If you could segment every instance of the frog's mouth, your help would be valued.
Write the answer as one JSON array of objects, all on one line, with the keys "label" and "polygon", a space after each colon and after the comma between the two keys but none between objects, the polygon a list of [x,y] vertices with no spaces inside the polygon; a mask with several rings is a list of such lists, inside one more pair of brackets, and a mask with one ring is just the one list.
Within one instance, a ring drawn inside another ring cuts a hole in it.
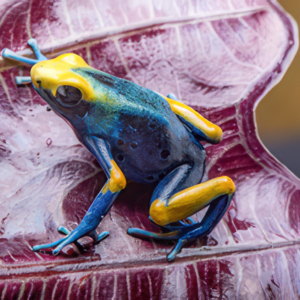
[{"label": "frog's mouth", "polygon": [[52,111],[62,118],[66,121],[68,122],[69,116],[69,112],[62,106],[58,104],[56,97],[53,95],[51,90],[47,89],[43,89],[41,85],[39,85],[39,87],[34,86],[35,89],[40,96],[49,104],[52,109]]},{"label": "frog's mouth", "polygon": [[[76,117],[82,120],[87,116],[88,116],[92,108],[93,104],[88,101],[85,101],[82,97],[80,93],[72,88],[68,90],[59,87],[58,91],[56,94],[57,97],[55,97],[50,89],[44,89],[40,84],[39,87],[34,87],[37,92],[50,106],[53,110],[57,114],[64,119],[71,121],[75,117]],[[65,103],[61,102],[65,101]]]},{"label": "frog's mouth", "polygon": [[59,115],[60,116],[64,115],[63,114],[62,111],[58,107],[56,98],[54,97],[51,90],[43,89],[41,85],[38,86],[40,87],[37,87],[33,85],[35,90],[36,90],[39,95],[49,104],[53,111]]},{"label": "frog's mouth", "polygon": [[78,105],[83,99],[83,97],[81,91],[77,88],[72,86],[62,85],[57,88],[55,95],[54,95],[52,90],[50,89],[44,89],[39,82],[39,87],[34,86],[35,90],[44,98],[47,103],[57,106],[57,105],[62,106],[66,108],[72,108]]},{"label": "frog's mouth", "polygon": [[50,90],[44,90],[41,85],[40,83],[38,88],[34,84],[33,86],[34,88],[41,97],[53,108],[55,108],[55,102],[56,98],[55,98]]}]

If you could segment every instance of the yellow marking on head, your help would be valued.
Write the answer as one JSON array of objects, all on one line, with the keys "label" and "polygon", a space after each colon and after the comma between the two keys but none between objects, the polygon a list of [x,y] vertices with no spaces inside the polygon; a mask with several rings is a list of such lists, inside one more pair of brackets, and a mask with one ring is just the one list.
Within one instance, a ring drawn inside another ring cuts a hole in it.
[{"label": "yellow marking on head", "polygon": [[81,67],[91,68],[81,57],[75,54],[70,53],[61,55],[54,59],[50,60],[42,61],[34,65],[31,70],[31,77],[33,85],[37,88],[39,88],[40,83],[43,89],[48,89],[52,91],[53,96],[56,96],[56,92],[58,87],[62,85],[66,85],[71,86],[78,88],[81,92],[85,100],[90,101],[95,98],[95,94],[94,90],[90,84],[82,77],[71,70],[72,68],[76,68]]},{"label": "yellow marking on head", "polygon": [[161,96],[165,98],[169,104],[173,112],[186,120],[197,128],[201,130],[213,143],[217,143],[221,141],[223,133],[221,128],[218,126],[212,123],[203,117],[197,112],[190,107],[178,101],[171,99],[168,98],[161,95]]},{"label": "yellow marking on head", "polygon": [[213,200],[222,195],[232,195],[235,190],[235,186],[233,182],[230,178],[226,176],[222,176],[197,185],[186,189],[172,196],[169,200],[167,204],[161,200],[157,199],[153,202],[150,208],[150,216],[158,225],[163,226],[186,218],[192,215],[198,211],[209,205]]}]

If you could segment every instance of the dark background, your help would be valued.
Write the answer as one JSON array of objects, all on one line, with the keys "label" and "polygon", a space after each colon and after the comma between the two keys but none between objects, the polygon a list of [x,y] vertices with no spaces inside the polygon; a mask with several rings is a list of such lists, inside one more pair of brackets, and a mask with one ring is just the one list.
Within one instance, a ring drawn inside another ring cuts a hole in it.
[{"label": "dark background", "polygon": [[[256,117],[258,128],[260,138],[269,151],[280,161],[284,164],[296,175],[300,178],[300,55],[299,50],[290,67],[280,83],[271,90],[262,100],[258,106],[256,112]],[[279,2],[287,12],[291,14],[298,24],[300,24],[300,0],[280,0]]]}]

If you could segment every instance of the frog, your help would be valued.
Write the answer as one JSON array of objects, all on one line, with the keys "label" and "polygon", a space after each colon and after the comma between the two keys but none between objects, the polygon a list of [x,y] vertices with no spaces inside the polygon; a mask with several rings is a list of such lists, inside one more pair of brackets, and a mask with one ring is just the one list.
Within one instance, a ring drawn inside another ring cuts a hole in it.
[{"label": "frog", "polygon": [[[99,193],[95,198],[79,225],[71,231],[61,225],[57,230],[66,236],[52,243],[33,246],[32,251],[42,251],[50,248],[53,255],[58,255],[63,248],[85,236],[91,237],[96,245],[110,234],[106,231],[98,234],[96,229],[107,214],[121,191],[125,189],[129,181],[156,185],[149,203],[149,220],[161,228],[160,233],[152,232],[138,228],[128,228],[127,233],[136,238],[175,241],[175,246],[167,255],[167,260],[171,262],[186,244],[209,235],[223,217],[230,205],[235,191],[235,184],[229,176],[222,176],[202,182],[205,166],[206,151],[202,143],[218,144],[222,139],[223,133],[220,127],[206,119],[171,93],[166,96],[141,86],[129,80],[117,77],[91,67],[79,56],[73,53],[68,53],[49,59],[42,54],[35,39],[29,39],[28,43],[35,55],[35,59],[22,56],[6,48],[2,52],[2,57],[31,65],[30,76],[16,76],[17,85],[31,83],[36,92],[44,99],[55,113],[67,122],[80,142],[94,155],[108,179]],[[201,221],[195,221],[193,215],[205,208],[207,209]]]}]

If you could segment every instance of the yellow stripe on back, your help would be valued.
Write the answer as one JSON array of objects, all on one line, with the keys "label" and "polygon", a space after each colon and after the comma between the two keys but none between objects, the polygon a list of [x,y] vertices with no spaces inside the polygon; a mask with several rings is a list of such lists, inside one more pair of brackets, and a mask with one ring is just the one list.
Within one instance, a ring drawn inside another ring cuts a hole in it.
[{"label": "yellow stripe on back", "polygon": [[197,112],[190,107],[178,101],[162,96],[166,99],[170,106],[172,110],[175,114],[180,116],[187,121],[197,128],[201,130],[213,143],[217,143],[221,141],[223,133],[221,128],[218,126],[212,123],[203,117]]}]

